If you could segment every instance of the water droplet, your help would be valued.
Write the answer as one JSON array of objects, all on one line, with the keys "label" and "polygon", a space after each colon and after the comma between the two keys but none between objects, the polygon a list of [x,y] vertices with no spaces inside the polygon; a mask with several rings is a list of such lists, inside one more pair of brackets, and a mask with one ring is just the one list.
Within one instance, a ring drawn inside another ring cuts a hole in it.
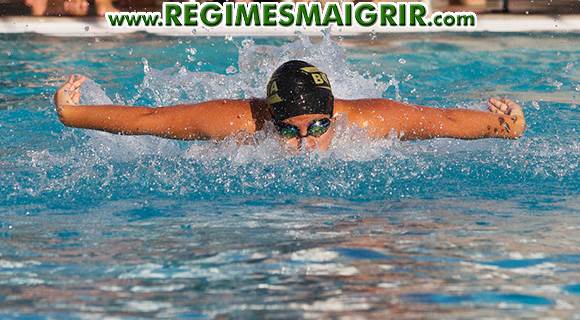
[{"label": "water droplet", "polygon": [[549,78],[545,80],[547,81],[547,83],[553,86],[558,90],[560,90],[563,85],[563,82],[558,81],[554,79]]},{"label": "water droplet", "polygon": [[242,41],[242,46],[243,48],[247,48],[253,45],[254,43],[254,41],[249,39],[246,39]]},{"label": "water droplet", "polygon": [[144,73],[148,73],[150,72],[150,68],[148,62],[148,60],[144,58],[143,57],[142,62],[144,66]]},{"label": "water droplet", "polygon": [[233,74],[237,72],[237,69],[233,66],[228,66],[226,69],[226,73],[229,74]]},{"label": "water droplet", "polygon": [[190,48],[186,49],[187,54],[188,52],[187,59],[188,61],[193,62],[195,60],[195,56],[197,53],[197,49],[195,48]]}]

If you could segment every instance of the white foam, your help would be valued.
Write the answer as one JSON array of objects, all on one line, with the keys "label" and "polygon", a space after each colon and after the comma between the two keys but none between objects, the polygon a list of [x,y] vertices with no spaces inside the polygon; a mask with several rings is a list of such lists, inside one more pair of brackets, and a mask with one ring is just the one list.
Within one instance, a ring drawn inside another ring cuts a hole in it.
[{"label": "white foam", "polygon": [[[556,143],[542,136],[529,136],[517,141],[510,141],[507,150],[505,141],[484,140],[467,142],[448,139],[402,143],[397,138],[369,139],[362,129],[348,127],[346,118],[337,116],[337,133],[328,152],[293,154],[285,150],[271,123],[250,139],[253,143],[245,145],[238,145],[239,137],[232,137],[219,142],[192,141],[183,143],[161,138],[141,136],[123,136],[88,130],[65,130],[59,141],[61,145],[73,145],[65,152],[27,151],[28,158],[20,160],[24,166],[32,166],[38,173],[38,183],[32,188],[15,183],[14,189],[21,193],[34,196],[46,191],[64,191],[81,189],[87,184],[82,181],[96,180],[106,193],[107,186],[126,185],[146,179],[151,188],[166,193],[192,194],[217,191],[237,194],[254,192],[258,190],[283,194],[286,186],[291,186],[297,193],[318,194],[331,192],[343,196],[369,194],[375,190],[356,190],[360,187],[376,188],[375,180],[382,189],[392,193],[401,193],[389,187],[401,180],[420,181],[416,178],[438,179],[453,162],[450,158],[469,159],[474,165],[462,164],[462,172],[473,170],[475,164],[512,171],[517,167],[525,167],[526,175],[561,178],[574,174],[577,165],[573,157],[578,154],[579,142]],[[165,104],[190,103],[226,97],[237,98],[264,97],[266,84],[271,72],[281,63],[289,59],[304,59],[312,62],[328,73],[337,98],[381,97],[394,90],[396,99],[406,99],[397,95],[397,86],[400,80],[388,75],[370,76],[347,61],[345,49],[327,37],[318,43],[303,35],[296,41],[277,46],[256,44],[253,40],[244,40],[239,46],[239,59],[235,73],[226,74],[226,68],[221,72],[196,72],[188,70],[179,65],[161,70],[144,59],[144,78],[134,91],[125,92],[124,96],[111,99],[103,88],[91,80],[82,89],[82,103],[95,104],[121,103],[126,105],[149,100],[154,107]],[[324,172],[324,189],[315,174],[307,184],[301,182],[300,174],[319,169]],[[372,162],[369,169],[356,175],[349,162]],[[312,235],[293,229],[288,231],[303,239]],[[131,165],[134,171],[119,166],[119,161]],[[192,47],[183,49],[195,53],[198,48]],[[61,171],[57,174],[49,174],[54,168]],[[435,157],[442,157],[443,162],[435,161]],[[463,156],[474,151],[478,153]]]},{"label": "white foam", "polygon": [[[311,62],[327,73],[333,86],[333,92],[337,98],[372,98],[381,97],[391,84],[382,82],[376,77],[364,76],[349,65],[344,50],[327,35],[320,43],[313,43],[307,36],[301,36],[298,40],[281,46],[257,45],[251,40],[244,41],[239,49],[238,72],[226,75],[212,72],[192,72],[179,65],[161,70],[157,69],[144,59],[144,80],[124,103],[131,104],[142,98],[154,101],[154,106],[164,106],[185,103],[195,103],[213,99],[232,98],[264,98],[265,88],[271,73],[282,63],[291,59],[302,59]],[[268,162],[283,160],[288,154],[280,143],[273,126],[267,125],[264,131],[255,135],[253,144],[240,146],[237,142],[240,137],[233,137],[217,144],[211,143],[192,144],[187,151],[183,152],[176,142],[155,137],[131,136],[122,136],[94,131],[87,131],[90,146],[98,155],[109,155],[116,160],[129,161],[145,155],[156,155],[181,156],[199,161],[214,161],[218,159],[228,159],[234,164],[244,164],[255,161]],[[375,159],[394,143],[390,140],[369,140],[362,130],[347,128],[346,119],[339,120],[338,134],[332,145],[330,154],[344,160],[364,161]],[[82,104],[113,104],[112,100],[96,82],[88,79],[82,87]],[[187,51],[198,51],[194,47]]]}]

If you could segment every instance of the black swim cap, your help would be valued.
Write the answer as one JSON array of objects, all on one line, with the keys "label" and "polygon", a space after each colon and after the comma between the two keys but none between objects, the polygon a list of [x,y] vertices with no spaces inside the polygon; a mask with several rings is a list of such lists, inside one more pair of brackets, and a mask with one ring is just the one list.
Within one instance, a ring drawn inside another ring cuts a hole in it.
[{"label": "black swim cap", "polygon": [[332,116],[334,105],[334,99],[329,81],[327,75],[314,66],[303,61],[296,60],[292,60],[283,64],[274,71],[267,86],[267,103],[272,108],[274,120],[281,121],[295,116],[307,114],[327,114]]}]

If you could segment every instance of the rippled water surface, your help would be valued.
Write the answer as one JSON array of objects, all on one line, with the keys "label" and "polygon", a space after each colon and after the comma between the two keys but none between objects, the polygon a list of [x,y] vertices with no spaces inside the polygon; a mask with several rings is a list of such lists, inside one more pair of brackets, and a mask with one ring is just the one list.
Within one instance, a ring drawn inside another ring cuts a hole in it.
[{"label": "rippled water surface", "polygon": [[[548,317],[577,320],[580,307],[580,227],[578,109],[580,89],[580,41],[577,35],[554,34],[442,35],[331,39],[277,39],[171,38],[137,35],[118,38],[53,38],[30,35],[0,36],[0,318],[9,318],[199,318],[316,318],[325,317],[417,318]],[[91,78],[82,89],[84,102],[158,106],[228,97],[263,97],[268,76],[277,65],[290,58],[307,59],[327,72],[339,98],[382,97],[437,107],[483,109],[489,96],[510,96],[524,105],[529,128],[522,140],[497,140],[459,141],[445,139],[404,143],[393,139],[369,141],[359,130],[343,128],[328,153],[287,155],[269,130],[256,136],[256,145],[238,146],[234,139],[221,142],[178,142],[149,137],[126,137],[62,127],[53,110],[51,95],[67,73],[82,73]]]}]

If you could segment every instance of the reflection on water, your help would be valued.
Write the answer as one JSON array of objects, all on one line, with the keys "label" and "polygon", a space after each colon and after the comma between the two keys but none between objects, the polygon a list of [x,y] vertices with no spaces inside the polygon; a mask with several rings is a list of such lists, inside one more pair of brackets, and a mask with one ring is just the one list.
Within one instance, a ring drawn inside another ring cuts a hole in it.
[{"label": "reflection on water", "polygon": [[[64,314],[69,310],[86,315],[148,316],[169,317],[213,316],[248,317],[275,315],[281,310],[285,316],[321,317],[350,315],[405,318],[430,317],[445,318],[494,316],[499,308],[504,315],[538,317],[549,315],[570,318],[580,307],[577,287],[580,277],[579,216],[561,213],[578,210],[578,197],[560,203],[562,210],[543,215],[533,215],[516,202],[462,201],[455,200],[423,201],[414,200],[360,203],[311,200],[277,203],[256,201],[192,204],[188,206],[171,201],[145,202],[111,202],[79,213],[75,210],[61,210],[48,216],[26,213],[27,207],[15,208],[15,213],[2,213],[11,225],[2,224],[3,240],[0,244],[0,293],[4,312]],[[489,208],[489,212],[480,211],[466,214],[472,207]],[[38,225],[46,226],[38,233]]]}]

